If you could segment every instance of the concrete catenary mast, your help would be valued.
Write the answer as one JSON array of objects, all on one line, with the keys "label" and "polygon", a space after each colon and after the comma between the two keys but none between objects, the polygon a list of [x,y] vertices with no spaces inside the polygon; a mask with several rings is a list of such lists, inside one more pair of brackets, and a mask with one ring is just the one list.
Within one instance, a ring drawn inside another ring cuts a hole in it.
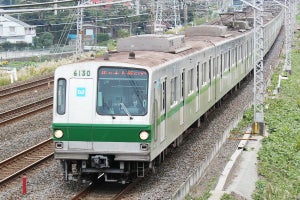
[{"label": "concrete catenary mast", "polygon": [[153,5],[155,6],[155,14],[154,29],[154,33],[162,33],[165,28],[178,27],[176,26],[180,25],[180,18],[179,1],[177,0],[155,0]]},{"label": "concrete catenary mast", "polygon": [[256,0],[250,1],[240,0],[244,3],[251,6],[254,10],[254,66],[254,86],[253,90],[254,94],[254,98],[253,102],[254,106],[254,115],[253,132],[256,133],[263,134],[264,130],[264,112],[263,108],[264,104],[264,84],[263,67],[264,44],[263,23],[264,10],[263,5],[264,0]]}]

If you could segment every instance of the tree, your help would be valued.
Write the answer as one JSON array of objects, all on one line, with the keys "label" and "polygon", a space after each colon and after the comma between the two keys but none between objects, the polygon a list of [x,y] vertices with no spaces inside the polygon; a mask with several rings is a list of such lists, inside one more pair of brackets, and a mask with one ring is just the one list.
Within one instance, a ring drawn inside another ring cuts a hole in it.
[{"label": "tree", "polygon": [[54,44],[53,43],[54,38],[53,34],[52,34],[48,32],[44,33],[39,37],[39,44],[44,47],[48,47]]},{"label": "tree", "polygon": [[106,33],[99,33],[101,34],[97,34],[97,42],[102,43],[100,42],[107,41],[109,40],[109,35]]},{"label": "tree", "polygon": [[7,41],[1,44],[2,48],[6,51],[12,48],[13,46],[13,44]]},{"label": "tree", "polygon": [[118,32],[118,37],[121,38],[128,37],[130,34],[128,30],[124,29],[119,29]]}]

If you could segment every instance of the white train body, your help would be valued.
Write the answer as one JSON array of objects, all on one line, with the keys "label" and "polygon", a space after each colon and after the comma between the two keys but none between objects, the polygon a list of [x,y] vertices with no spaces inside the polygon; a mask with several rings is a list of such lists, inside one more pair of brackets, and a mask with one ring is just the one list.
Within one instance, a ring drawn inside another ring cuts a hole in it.
[{"label": "white train body", "polygon": [[[127,181],[133,171],[138,176],[143,176],[145,167],[153,167],[154,163],[162,158],[166,149],[172,144],[177,145],[182,139],[182,135],[193,123],[198,122],[207,111],[220,101],[222,97],[242,81],[253,69],[254,45],[253,30],[235,31],[226,31],[227,37],[219,36],[204,36],[198,33],[202,28],[196,29],[186,37],[179,35],[156,35],[136,36],[118,41],[120,52],[110,55],[108,59],[99,59],[71,64],[57,68],[55,75],[53,123],[53,139],[55,143],[55,158],[62,161],[66,180],[74,180],[81,176],[93,174],[104,173],[107,181]],[[281,12],[266,24],[264,31],[265,37],[265,53],[270,49],[282,26],[283,13]],[[132,95],[137,96],[139,108],[134,108],[129,105]],[[135,57],[128,58],[128,51],[134,49]],[[214,26],[215,30],[223,31],[224,27]]]}]

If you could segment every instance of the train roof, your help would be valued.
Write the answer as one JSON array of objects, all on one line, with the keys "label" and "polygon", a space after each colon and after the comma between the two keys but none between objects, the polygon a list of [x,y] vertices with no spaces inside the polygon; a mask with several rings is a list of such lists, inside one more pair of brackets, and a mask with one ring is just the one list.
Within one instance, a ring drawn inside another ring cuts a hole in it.
[{"label": "train roof", "polygon": [[[104,57],[96,58],[95,61],[108,62],[114,62],[125,63],[149,67],[155,67],[174,60],[179,59],[203,50],[219,45],[228,41],[233,40],[243,35],[251,32],[252,28],[247,23],[239,22],[242,29],[230,29],[225,26],[213,25],[207,25],[195,27],[186,30],[185,35],[155,35],[151,34],[145,35],[132,36],[118,41],[118,51],[105,56]],[[167,47],[171,43],[175,48]],[[271,15],[267,15],[269,22]],[[105,57],[109,59],[104,59]]]},{"label": "train roof", "polygon": [[[152,67],[160,65],[174,59],[179,59],[186,56],[205,49],[222,43],[232,39],[236,38],[250,31],[246,31],[243,33],[236,31],[231,31],[227,34],[231,36],[225,37],[203,36],[195,36],[185,37],[185,49],[183,46],[178,52],[172,51],[174,52],[169,52],[150,50],[134,50],[134,46],[132,51],[134,52],[136,58],[132,59],[130,57],[130,50],[126,51],[120,51],[113,53],[109,54],[109,60],[104,60],[103,57],[95,59],[96,61],[117,62],[139,65],[150,67]],[[152,39],[160,36],[151,35]]]}]

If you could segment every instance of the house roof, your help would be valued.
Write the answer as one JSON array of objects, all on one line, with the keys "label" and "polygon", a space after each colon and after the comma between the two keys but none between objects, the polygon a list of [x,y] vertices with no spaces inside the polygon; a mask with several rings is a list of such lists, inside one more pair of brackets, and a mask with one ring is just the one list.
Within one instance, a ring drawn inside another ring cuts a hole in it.
[{"label": "house roof", "polygon": [[27,28],[31,27],[35,27],[37,26],[30,25],[15,18],[5,14],[4,15],[0,15],[0,23],[6,20],[14,22],[19,24],[23,26],[24,27],[29,27]]}]

